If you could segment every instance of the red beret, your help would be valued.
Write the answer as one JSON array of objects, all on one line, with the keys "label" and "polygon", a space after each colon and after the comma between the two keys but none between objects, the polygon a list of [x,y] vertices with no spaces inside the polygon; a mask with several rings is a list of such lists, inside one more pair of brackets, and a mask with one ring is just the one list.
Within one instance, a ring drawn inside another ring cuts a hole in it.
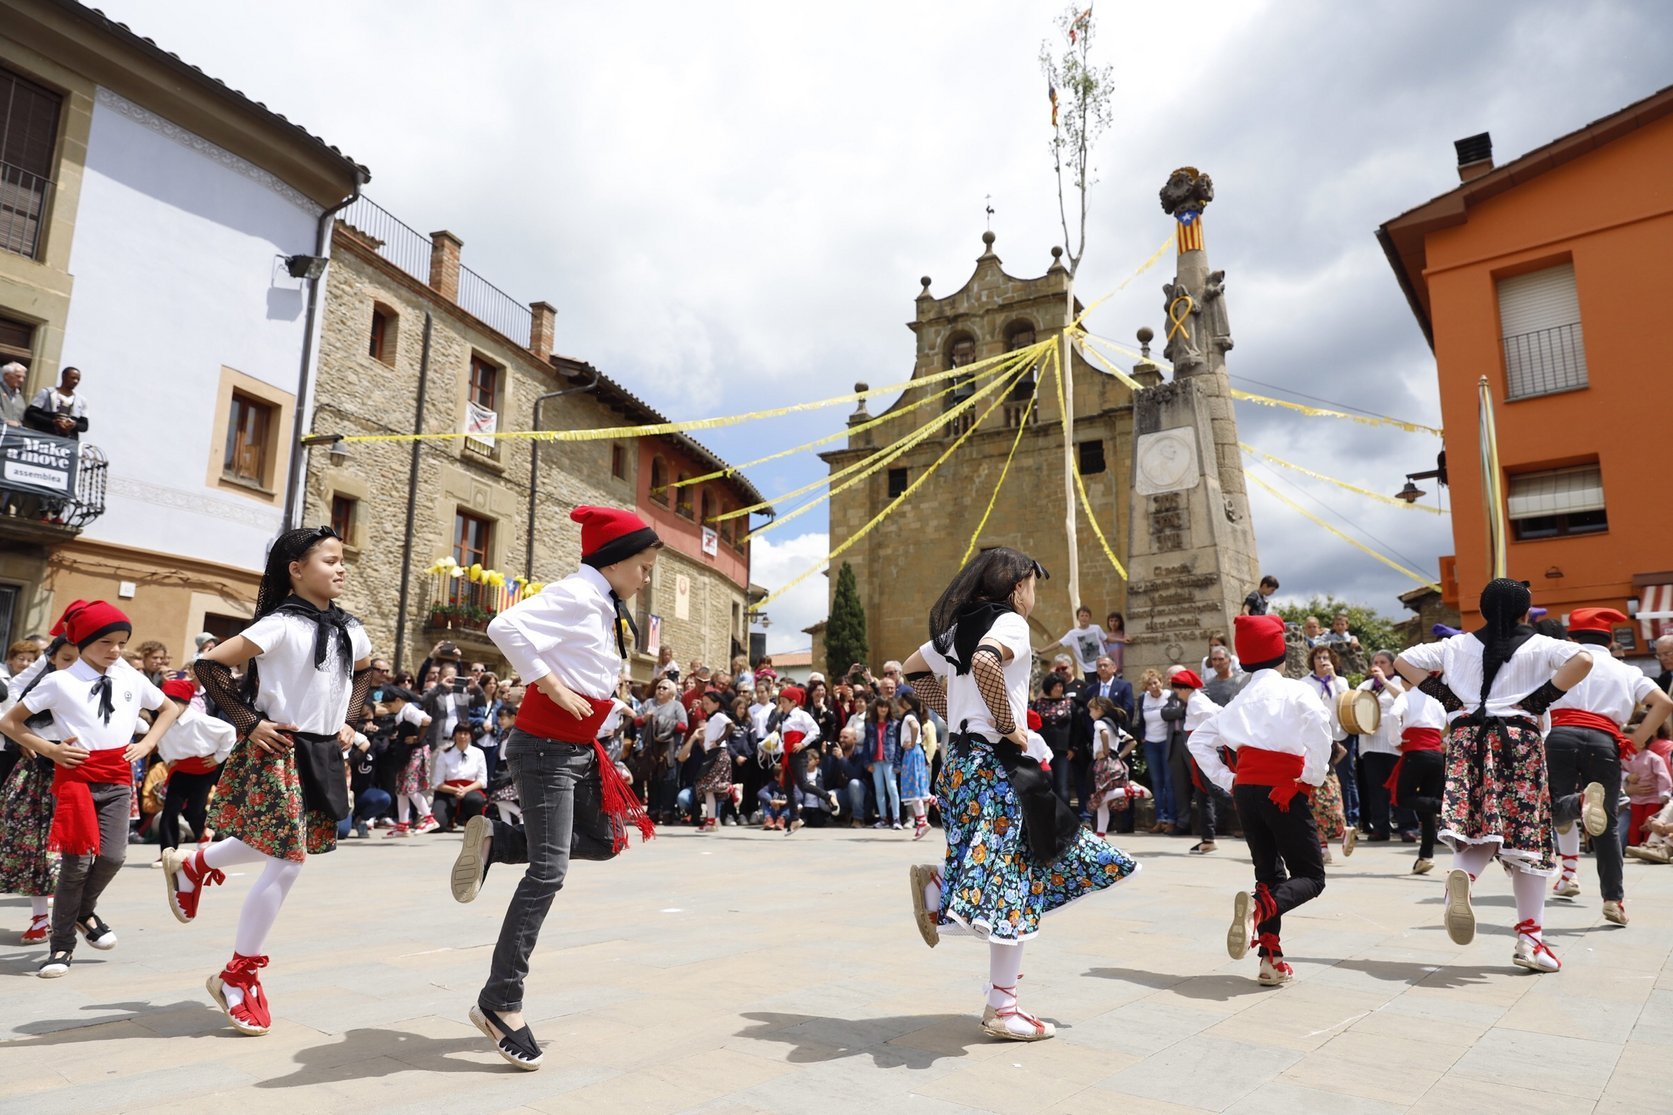
[{"label": "red beret", "polygon": [[570,514],[570,518],[581,525],[581,554],[583,563],[598,568],[618,563],[661,543],[656,533],[634,512],[623,509],[583,505],[575,508]]},{"label": "red beret", "polygon": [[1169,680],[1169,685],[1176,687],[1186,687],[1196,689],[1202,689],[1204,684],[1201,678],[1193,671],[1187,668],[1174,673]]},{"label": "red beret", "polygon": [[189,703],[196,695],[196,685],[192,680],[184,678],[166,680],[162,686],[162,691],[167,697],[187,702]]},{"label": "red beret", "polygon": [[1285,637],[1286,623],[1282,616],[1274,614],[1257,616],[1240,615],[1234,618],[1234,639],[1237,656],[1246,665],[1267,662],[1284,657],[1287,652]]},{"label": "red beret", "polygon": [[1043,720],[1039,712],[1033,709],[1028,709],[1026,716],[1028,729],[1032,731],[1039,732],[1043,725]]},{"label": "red beret", "polygon": [[783,700],[787,699],[799,705],[805,702],[806,695],[803,689],[797,686],[785,686],[778,692],[778,699]]},{"label": "red beret", "polygon": [[127,616],[114,606],[104,601],[88,601],[77,600],[67,607],[59,620],[50,630],[52,636],[63,635],[79,649],[83,649],[113,631],[122,630],[132,633],[132,625]]},{"label": "red beret", "polygon": [[1615,626],[1629,623],[1629,617],[1615,609],[1604,607],[1575,608],[1570,614],[1568,629],[1571,633],[1587,631],[1610,634]]}]

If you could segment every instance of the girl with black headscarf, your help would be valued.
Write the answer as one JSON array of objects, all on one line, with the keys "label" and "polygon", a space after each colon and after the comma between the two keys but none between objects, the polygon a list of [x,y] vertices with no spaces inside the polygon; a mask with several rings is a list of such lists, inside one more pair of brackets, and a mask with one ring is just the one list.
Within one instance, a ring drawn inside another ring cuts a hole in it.
[{"label": "girl with black headscarf", "polygon": [[942,932],[964,931],[989,941],[990,977],[982,1024],[987,1035],[1031,1042],[1055,1036],[1053,1025],[1019,1009],[1017,994],[1023,944],[1037,933],[1042,915],[1117,883],[1139,870],[1137,862],[1083,828],[1048,783],[1037,762],[1023,753],[1032,655],[1027,617],[1034,607],[1036,582],[1044,573],[1036,561],[1013,549],[1001,547],[985,551],[964,567],[935,604],[930,617],[930,638],[904,665],[909,683],[927,706],[944,715],[952,731],[938,785],[947,842],[944,864],[913,865],[910,870],[915,919],[925,942],[933,947]]},{"label": "girl with black headscarf", "polygon": [[1395,661],[1401,676],[1447,707],[1451,723],[1446,742],[1446,777],[1440,819],[1440,836],[1453,850],[1453,866],[1446,879],[1445,926],[1453,942],[1467,945],[1474,937],[1475,917],[1471,904],[1471,885],[1495,857],[1512,870],[1518,917],[1513,963],[1536,972],[1558,971],[1561,963],[1543,940],[1541,923],[1547,878],[1556,873],[1545,750],[1537,718],[1590,671],[1592,662],[1581,645],[1537,634],[1526,624],[1531,598],[1527,583],[1499,577],[1483,588],[1479,606],[1485,622],[1481,629],[1405,650]]}]

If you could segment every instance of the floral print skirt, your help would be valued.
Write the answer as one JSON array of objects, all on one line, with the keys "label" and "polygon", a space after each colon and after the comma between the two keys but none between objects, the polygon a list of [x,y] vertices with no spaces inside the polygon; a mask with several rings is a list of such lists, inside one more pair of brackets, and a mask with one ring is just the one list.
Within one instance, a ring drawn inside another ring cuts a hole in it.
[{"label": "floral print skirt", "polygon": [[427,795],[431,793],[430,774],[428,763],[431,748],[426,745],[412,748],[411,754],[398,776],[396,791],[398,797],[417,794]]},{"label": "floral print skirt", "polygon": [[336,847],[337,821],[325,812],[304,807],[301,782],[292,751],[273,757],[244,739],[235,747],[221,771],[216,790],[217,797],[207,823],[217,834],[236,838],[268,856],[301,863],[307,854],[329,853]]},{"label": "floral print skirt", "polygon": [[1313,793],[1312,809],[1321,845],[1344,837],[1346,833],[1346,824],[1340,779],[1332,768],[1323,783]]},{"label": "floral print skirt", "polygon": [[1005,772],[985,741],[950,746],[937,785],[942,799],[947,850],[943,874],[941,923],[956,922],[993,943],[1017,944],[1036,936],[1042,916],[1079,898],[1110,887],[1138,871],[1138,862],[1083,828],[1074,844],[1049,868],[1038,865],[1024,838],[1020,803]]},{"label": "floral print skirt", "polygon": [[0,892],[33,897],[44,897],[54,893],[60,857],[48,850],[48,838],[54,811],[54,799],[51,789],[55,769],[52,760],[26,753],[20,759],[7,783],[0,807],[0,882]]},{"label": "floral print skirt", "polygon": [[729,795],[732,787],[731,771],[733,766],[729,751],[722,745],[709,757],[696,783],[696,792],[700,794],[714,794],[721,797]]},{"label": "floral print skirt", "polygon": [[1504,863],[1530,874],[1548,876],[1556,874],[1545,748],[1541,735],[1530,721],[1493,719],[1482,725],[1455,724],[1446,737],[1445,783],[1440,820],[1440,838],[1454,849],[1463,844],[1493,844]]},{"label": "floral print skirt", "polygon": [[927,800],[931,796],[930,785],[930,771],[921,744],[905,750],[900,761],[899,776],[900,797],[905,801]]}]

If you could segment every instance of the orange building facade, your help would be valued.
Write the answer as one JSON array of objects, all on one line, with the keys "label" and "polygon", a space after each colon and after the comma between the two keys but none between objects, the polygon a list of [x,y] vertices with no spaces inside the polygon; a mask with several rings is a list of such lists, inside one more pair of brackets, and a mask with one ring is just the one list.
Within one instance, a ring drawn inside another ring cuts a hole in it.
[{"label": "orange building facade", "polygon": [[1673,291],[1673,86],[1504,165],[1494,167],[1488,135],[1458,141],[1461,186],[1382,225],[1378,235],[1436,359],[1453,509],[1454,554],[1439,560],[1444,595],[1474,627],[1480,588],[1490,577],[1480,458],[1478,379],[1485,374],[1494,400],[1507,523],[1508,574],[1531,582],[1535,603],[1559,618],[1582,606],[1613,606],[1636,618],[1617,634],[1630,654],[1645,654],[1650,638],[1673,631],[1673,521],[1656,499],[1667,456],[1659,443],[1670,357],[1662,326]]}]

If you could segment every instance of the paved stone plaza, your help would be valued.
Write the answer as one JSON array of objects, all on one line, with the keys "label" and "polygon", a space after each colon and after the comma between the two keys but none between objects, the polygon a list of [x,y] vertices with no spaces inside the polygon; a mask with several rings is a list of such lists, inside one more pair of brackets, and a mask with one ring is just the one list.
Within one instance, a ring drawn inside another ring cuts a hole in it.
[{"label": "paved stone plaza", "polygon": [[1673,1107],[1666,1067],[1673,1052],[1673,870],[1628,862],[1629,929],[1602,924],[1591,862],[1582,865],[1583,898],[1550,907],[1547,932],[1566,967],[1541,977],[1510,967],[1512,906],[1508,881],[1491,872],[1480,886],[1481,933],[1470,948],[1453,947],[1439,925],[1441,876],[1410,877],[1410,847],[1372,844],[1332,868],[1324,897],[1285,922],[1298,980],[1282,990],[1257,987],[1254,960],[1230,963],[1222,949],[1232,891],[1247,880],[1248,860],[1231,840],[1207,860],[1186,856],[1187,840],[1141,835],[1125,842],[1146,869],[1130,883],[1057,914],[1027,954],[1023,1004],[1058,1022],[1058,1039],[1035,1046],[989,1041],[977,1029],[986,949],[962,938],[927,951],[910,924],[905,865],[941,853],[937,835],[915,845],[902,833],[807,830],[792,837],[728,828],[708,837],[678,829],[610,864],[578,864],[547,925],[529,989],[530,1020],[548,1050],[543,1070],[527,1074],[502,1063],[464,1017],[482,979],[514,870],[496,869],[476,905],[455,905],[444,886],[456,836],[356,842],[309,863],[268,946],[275,1031],[264,1039],[237,1036],[207,998],[202,981],[226,959],[248,872],[212,893],[197,924],[182,927],[167,913],[154,848],[136,847],[100,911],[122,936],[113,954],[82,947],[69,977],[53,982],[32,977],[42,950],[13,945],[28,916],[21,899],[0,899],[0,1110],[34,1113],[128,1111],[341,1111],[1114,1112],[1653,1111]]}]

